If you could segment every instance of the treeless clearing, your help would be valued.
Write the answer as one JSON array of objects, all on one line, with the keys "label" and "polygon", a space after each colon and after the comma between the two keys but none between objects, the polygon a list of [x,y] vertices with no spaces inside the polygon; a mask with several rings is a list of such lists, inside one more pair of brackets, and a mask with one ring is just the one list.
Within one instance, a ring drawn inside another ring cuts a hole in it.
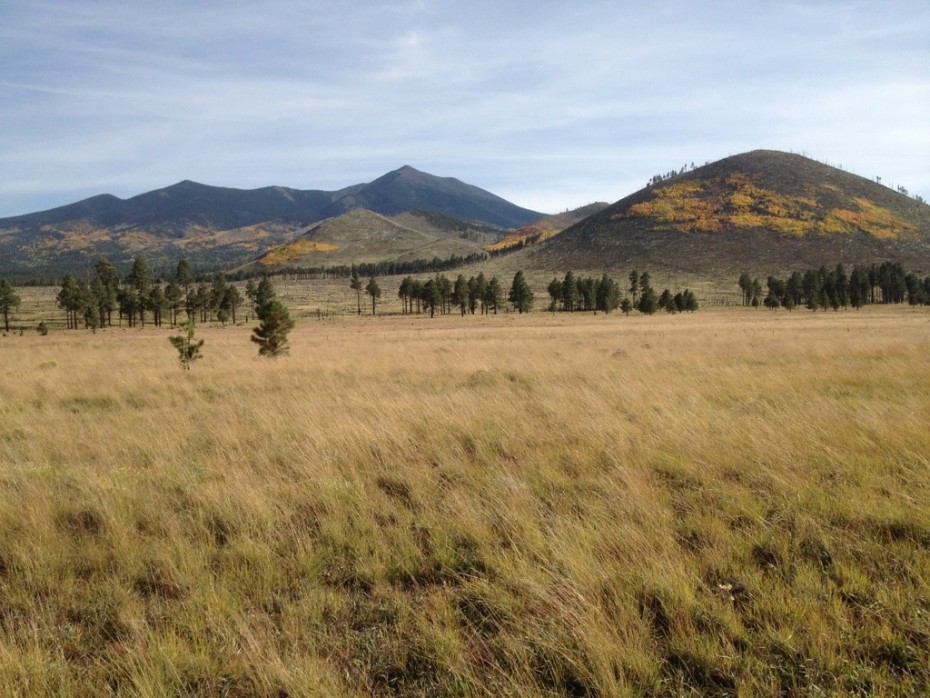
[{"label": "treeless clearing", "polygon": [[289,358],[260,360],[245,328],[201,328],[204,359],[182,373],[164,328],[0,337],[0,693],[244,694],[655,695],[803,692],[897,694],[926,692],[930,676],[930,317],[925,310],[871,308],[858,312],[702,311],[693,315],[643,317],[559,315],[303,319],[292,333]]}]

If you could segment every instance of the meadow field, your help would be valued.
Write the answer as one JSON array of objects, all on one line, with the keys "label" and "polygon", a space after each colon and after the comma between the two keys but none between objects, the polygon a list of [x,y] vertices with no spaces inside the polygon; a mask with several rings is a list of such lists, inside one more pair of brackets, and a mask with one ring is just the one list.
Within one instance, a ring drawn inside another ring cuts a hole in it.
[{"label": "meadow field", "polygon": [[287,358],[260,359],[246,326],[201,328],[204,359],[182,372],[166,328],[10,333],[0,342],[0,695],[454,696],[926,695],[930,687],[930,316],[925,309],[871,307],[857,312],[710,310],[672,316],[549,314],[478,316],[299,319]]},{"label": "meadow field", "polygon": [[[277,294],[295,318],[330,319],[355,315],[360,304],[363,315],[371,315],[371,298],[362,290],[360,301],[348,278],[328,278],[298,279],[278,275],[271,278]],[[66,312],[57,306],[56,296],[62,287],[23,286],[15,289],[22,302],[10,315],[11,333],[33,332],[40,321],[52,329],[66,329]],[[667,286],[673,293],[689,289],[696,293],[702,307],[741,306],[741,292],[737,284],[737,274],[706,279],[677,273],[653,272],[653,284],[658,294]],[[452,282],[460,272],[467,278],[483,273],[488,280],[497,275],[506,296],[513,281],[514,271],[506,258],[499,258],[445,273]],[[403,304],[397,293],[403,276],[381,276],[376,279],[383,293],[376,306],[377,316],[402,315]],[[562,279],[566,273],[530,269],[525,275],[535,294],[535,308],[541,312],[549,306],[547,286],[553,278]],[[628,286],[627,271],[610,274],[622,290]],[[600,278],[604,270],[575,270],[576,276]],[[250,311],[242,306],[236,318],[240,324],[245,323]],[[245,282],[236,282],[237,289],[245,297]],[[433,275],[412,275],[424,283]],[[510,305],[505,300],[499,312],[506,313]],[[113,324],[119,324],[118,313],[114,313]],[[151,322],[151,311],[146,313],[147,322]]]}]

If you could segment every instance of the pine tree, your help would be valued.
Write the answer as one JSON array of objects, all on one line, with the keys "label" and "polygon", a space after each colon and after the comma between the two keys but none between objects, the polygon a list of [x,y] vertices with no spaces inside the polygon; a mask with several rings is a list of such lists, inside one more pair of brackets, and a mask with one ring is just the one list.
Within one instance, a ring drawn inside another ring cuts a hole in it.
[{"label": "pine tree", "polygon": [[9,333],[9,316],[11,311],[19,307],[21,303],[21,299],[10,282],[6,278],[0,281],[0,313],[2,313],[4,324],[4,331]]},{"label": "pine tree", "polygon": [[137,310],[137,305],[135,295],[127,286],[119,290],[117,294],[117,300],[120,318],[120,326],[125,315],[129,327],[133,327],[135,323],[135,318]]},{"label": "pine tree", "polygon": [[850,282],[843,264],[838,264],[834,273],[835,280],[836,298],[838,305],[846,308],[850,303]]},{"label": "pine tree", "polygon": [[477,277],[470,277],[468,281],[468,308],[470,314],[475,314],[476,309],[480,298],[481,292],[479,288],[479,283]]},{"label": "pine tree", "polygon": [[762,288],[759,281],[756,277],[751,283],[750,305],[755,308],[759,307],[761,300]]},{"label": "pine tree", "polygon": [[249,302],[254,310],[257,294],[257,287],[253,280],[249,279],[246,284],[245,288],[245,292],[246,298]]},{"label": "pine tree", "polygon": [[603,312],[608,313],[617,308],[619,303],[619,291],[614,281],[608,277],[606,272],[596,285],[595,297],[596,297],[595,309]]},{"label": "pine tree", "polygon": [[194,282],[194,278],[189,263],[186,259],[181,259],[177,265],[174,281],[183,292],[184,305],[189,321],[193,321],[194,317],[194,307],[192,301],[192,286]]},{"label": "pine tree", "polygon": [[850,276],[849,293],[850,304],[857,310],[863,306],[868,299],[867,278],[867,273],[862,266],[855,266],[852,271]]},{"label": "pine tree", "polygon": [[580,309],[586,311],[596,311],[596,299],[597,281],[591,277],[587,277],[583,279],[578,277],[577,283],[580,306]]},{"label": "pine tree", "polygon": [[145,310],[148,304],[149,296],[151,289],[151,273],[145,260],[142,257],[138,256],[134,258],[131,270],[126,279],[127,285],[135,297],[135,305],[138,312],[141,324],[144,328],[145,322]]},{"label": "pine tree", "polygon": [[488,283],[483,298],[483,305],[487,312],[493,311],[496,316],[499,305],[503,296],[503,291],[498,279],[495,275]]},{"label": "pine tree", "polygon": [[746,271],[740,274],[738,281],[738,284],[743,293],[742,306],[749,306],[750,304],[752,293],[752,278]]},{"label": "pine tree", "polygon": [[233,324],[237,323],[237,308],[243,303],[243,297],[235,286],[231,284],[226,287],[220,306],[221,309],[230,315]]},{"label": "pine tree", "polygon": [[674,313],[677,309],[674,302],[674,297],[670,290],[665,288],[659,298],[658,303],[658,307],[670,313]]},{"label": "pine tree", "polygon": [[73,275],[68,274],[63,278],[62,287],[56,297],[58,306],[66,311],[67,323],[67,329],[78,329],[78,313],[81,307],[81,298],[79,286],[77,281]]},{"label": "pine tree", "polygon": [[450,304],[452,293],[452,284],[446,276],[441,274],[437,274],[436,279],[436,284],[441,306],[441,313],[445,314],[451,309]]},{"label": "pine tree", "polygon": [[148,297],[147,302],[148,307],[152,310],[153,316],[153,322],[157,328],[162,325],[162,319],[163,311],[167,308],[168,304],[164,290],[160,284],[156,284],[151,290]]},{"label": "pine tree", "polygon": [[422,304],[424,284],[418,280],[411,279],[410,286],[410,296],[411,314],[413,311],[413,304],[416,303],[416,313],[419,314],[422,312]]},{"label": "pine tree", "polygon": [[634,269],[629,273],[630,286],[629,290],[632,298],[632,305],[637,307],[637,303],[639,288],[639,273]]},{"label": "pine tree", "polygon": [[225,275],[221,272],[217,272],[214,276],[210,290],[210,308],[217,311],[224,309],[224,301],[229,285],[225,279]]},{"label": "pine tree", "polygon": [[[412,277],[407,276],[401,281],[398,292],[398,297],[402,300],[403,306],[403,314],[412,313],[414,283]],[[359,299],[359,314],[361,313],[360,304],[360,296]]]},{"label": "pine tree", "polygon": [[429,279],[422,287],[420,297],[424,306],[429,309],[430,317],[434,317],[436,307],[440,300],[439,293],[435,280],[436,279]]},{"label": "pine tree", "polygon": [[578,287],[574,275],[572,271],[568,271],[565,276],[561,284],[562,296],[563,309],[570,312],[575,311],[579,296]]},{"label": "pine tree", "polygon": [[686,289],[684,293],[685,306],[685,310],[690,312],[694,312],[699,309],[699,305],[695,294],[688,289]]},{"label": "pine tree", "polygon": [[816,310],[819,306],[820,286],[820,281],[817,274],[812,270],[807,270],[803,276],[801,282],[801,287],[804,301],[807,307],[812,310]]},{"label": "pine tree", "polygon": [[95,280],[97,284],[95,292],[101,316],[101,325],[112,326],[112,311],[117,308],[117,296],[120,282],[118,272],[112,263],[104,257],[97,261],[95,272]]},{"label": "pine tree", "polygon": [[353,267],[350,284],[350,288],[357,292],[357,314],[361,316],[361,294],[363,287],[361,280],[356,270]]},{"label": "pine tree", "polygon": [[[475,292],[475,300],[481,303],[481,314],[484,314],[488,311],[484,301],[487,291],[487,281],[482,271],[480,272],[475,279],[474,294]],[[472,307],[471,312],[474,313],[474,307]]]},{"label": "pine tree", "polygon": [[785,289],[786,301],[790,296],[790,303],[783,303],[787,309],[791,310],[802,302],[802,286],[803,278],[800,272],[794,271],[789,277],[786,283]]},{"label": "pine tree", "polygon": [[257,312],[261,324],[253,330],[251,340],[259,345],[259,354],[270,358],[274,358],[286,354],[288,350],[288,334],[295,324],[287,309],[280,300],[272,296]]},{"label": "pine tree", "polygon": [[454,283],[452,293],[452,303],[460,308],[460,312],[462,316],[466,315],[468,303],[468,283],[463,274],[459,274]]},{"label": "pine tree", "polygon": [[[269,277],[263,275],[252,292],[251,299],[253,303],[253,309],[256,315],[260,318],[260,309],[269,303],[272,299],[276,297],[276,292]],[[246,293],[250,292],[247,284]]]},{"label": "pine tree", "polygon": [[658,299],[653,289],[649,286],[645,286],[640,289],[640,296],[639,301],[637,304],[637,309],[644,314],[653,315],[658,309]]},{"label": "pine tree", "polygon": [[547,288],[550,298],[550,311],[554,313],[557,308],[557,305],[561,302],[562,296],[562,282],[555,278],[553,278],[550,282]]},{"label": "pine tree", "polygon": [[638,281],[639,289],[639,301],[635,304],[637,309],[644,314],[653,314],[658,310],[659,306],[658,297],[650,284],[650,276],[648,272],[643,272],[640,276]]},{"label": "pine tree", "polygon": [[84,281],[78,282],[80,303],[79,311],[84,322],[85,329],[91,329],[94,334],[101,323],[99,310],[95,296],[90,284]]},{"label": "pine tree", "polygon": [[184,292],[180,285],[175,281],[170,281],[165,288],[165,296],[167,307],[170,313],[170,321],[172,326],[177,325],[178,319],[178,313],[185,299]]},{"label": "pine tree", "polygon": [[534,295],[529,285],[526,280],[522,271],[518,271],[515,275],[512,284],[508,297],[514,308],[520,313],[529,312],[532,307]]},{"label": "pine tree", "polygon": [[195,340],[195,323],[191,320],[181,324],[181,329],[185,330],[187,334],[183,335],[169,337],[169,341],[177,350],[179,354],[179,360],[183,370],[190,370],[190,363],[201,358],[200,350],[204,343],[204,339]]},{"label": "pine tree", "polygon": [[211,310],[211,290],[209,285],[205,282],[201,282],[197,286],[192,295],[192,304],[195,310],[199,310],[200,318],[200,322],[207,322],[208,318],[208,314]]},{"label": "pine tree", "polygon": [[372,310],[372,315],[376,315],[376,304],[381,295],[381,290],[374,277],[372,276],[365,288],[366,292],[371,296]]}]

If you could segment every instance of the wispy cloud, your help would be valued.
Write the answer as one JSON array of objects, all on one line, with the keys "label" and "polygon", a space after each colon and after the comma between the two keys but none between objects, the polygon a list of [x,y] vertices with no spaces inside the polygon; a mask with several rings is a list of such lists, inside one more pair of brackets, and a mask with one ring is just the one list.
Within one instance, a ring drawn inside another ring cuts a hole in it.
[{"label": "wispy cloud", "polygon": [[930,197],[930,141],[925,134],[930,118],[930,19],[919,2],[692,3],[681,0],[645,6],[626,2],[537,3],[529,13],[520,2],[464,4],[439,0],[272,2],[143,3],[138,1],[79,3],[50,0],[0,6],[0,215],[12,215],[106,191],[125,197],[186,178],[229,186],[252,187],[274,183],[307,188],[335,188],[371,179],[404,163],[480,185],[526,206],[548,210],[624,196],[658,172],[760,146],[804,151],[870,177],[880,173]]}]

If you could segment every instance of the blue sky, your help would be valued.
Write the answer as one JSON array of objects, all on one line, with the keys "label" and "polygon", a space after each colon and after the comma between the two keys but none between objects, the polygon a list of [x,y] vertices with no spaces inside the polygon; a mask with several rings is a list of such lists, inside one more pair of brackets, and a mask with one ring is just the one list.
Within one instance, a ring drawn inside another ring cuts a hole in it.
[{"label": "blue sky", "polygon": [[614,201],[642,187],[651,175],[757,148],[792,150],[930,198],[930,16],[925,1],[692,2],[459,2],[439,0],[252,2],[0,0],[0,217],[46,209],[105,192],[125,198],[186,179],[244,189],[276,184],[304,189],[336,189],[375,178],[404,164],[480,186],[528,208],[553,212],[599,200]]}]

